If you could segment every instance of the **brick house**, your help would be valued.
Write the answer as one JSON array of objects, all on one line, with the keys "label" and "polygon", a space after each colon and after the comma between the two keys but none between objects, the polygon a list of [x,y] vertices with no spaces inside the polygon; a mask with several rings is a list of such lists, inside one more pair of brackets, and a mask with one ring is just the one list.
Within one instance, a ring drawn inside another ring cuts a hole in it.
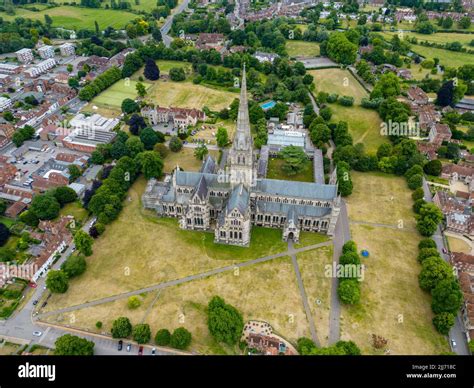
[{"label": "brick house", "polygon": [[441,145],[443,141],[448,141],[448,143],[451,139],[452,133],[448,125],[446,124],[436,123],[432,125],[431,126],[430,131],[428,137],[429,135],[429,141],[434,144]]}]

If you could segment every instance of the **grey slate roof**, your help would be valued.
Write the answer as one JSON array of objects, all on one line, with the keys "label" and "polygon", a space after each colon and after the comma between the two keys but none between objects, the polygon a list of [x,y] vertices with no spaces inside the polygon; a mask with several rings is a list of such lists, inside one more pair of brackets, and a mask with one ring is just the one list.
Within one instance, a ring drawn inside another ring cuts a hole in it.
[{"label": "grey slate roof", "polygon": [[257,201],[256,205],[258,210],[265,213],[270,213],[277,214],[286,215],[288,219],[292,219],[296,221],[297,216],[301,216],[320,217],[328,215],[331,213],[331,208],[325,207],[319,207],[307,205],[300,205],[277,203],[273,202],[261,201]]},{"label": "grey slate roof", "polygon": [[313,199],[330,200],[337,196],[337,185],[328,185],[316,183],[300,182],[292,182],[280,180],[268,179],[263,179],[261,180],[257,180],[255,191],[259,193],[265,193],[292,197]]},{"label": "grey slate roof", "polygon": [[216,170],[216,162],[212,156],[208,155],[201,168],[200,172],[203,173],[214,174]]},{"label": "grey slate roof", "polygon": [[230,212],[235,209],[238,209],[242,215],[246,214],[249,207],[249,193],[244,186],[241,184],[235,187],[232,192],[228,201],[227,206],[227,211]]},{"label": "grey slate roof", "polygon": [[202,175],[205,179],[208,187],[216,187],[227,188],[231,186],[227,183],[223,182],[222,183],[218,181],[218,174],[212,174],[196,172],[184,171],[176,171],[176,181],[178,185],[187,186],[196,186]]},{"label": "grey slate roof", "polygon": [[207,198],[208,190],[206,179],[202,175],[196,187],[195,195],[196,194],[197,195],[199,199],[204,200]]}]

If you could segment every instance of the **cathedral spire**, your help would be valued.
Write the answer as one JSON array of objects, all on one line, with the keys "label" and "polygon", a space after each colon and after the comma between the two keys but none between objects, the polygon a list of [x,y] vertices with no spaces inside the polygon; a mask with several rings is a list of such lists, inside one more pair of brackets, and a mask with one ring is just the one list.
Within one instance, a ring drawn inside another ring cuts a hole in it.
[{"label": "cathedral spire", "polygon": [[247,88],[246,79],[246,68],[244,63],[242,75],[240,98],[238,115],[237,120],[237,126],[233,145],[238,149],[244,150],[248,149],[252,147],[252,139],[250,131],[250,126],[248,106]]}]

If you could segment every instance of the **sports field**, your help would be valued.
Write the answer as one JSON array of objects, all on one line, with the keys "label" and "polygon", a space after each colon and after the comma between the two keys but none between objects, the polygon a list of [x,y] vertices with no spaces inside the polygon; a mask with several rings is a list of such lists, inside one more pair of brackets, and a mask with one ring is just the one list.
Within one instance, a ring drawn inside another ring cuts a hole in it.
[{"label": "sports field", "polygon": [[35,12],[25,9],[20,8],[16,9],[15,15],[8,15],[4,12],[0,12],[0,16],[5,20],[11,21],[18,17],[27,18],[44,22],[44,16],[47,14],[52,18],[54,27],[62,27],[68,29],[95,29],[94,21],[97,21],[101,30],[109,26],[118,29],[124,28],[129,21],[137,18],[138,16],[132,13],[120,10],[84,8],[68,6],[57,7],[43,10],[39,12]]},{"label": "sports field", "polygon": [[[123,100],[127,98],[136,99],[137,97],[136,86],[137,82],[130,80],[121,80],[116,83],[100,94],[92,100],[90,104],[93,105],[103,106],[115,108],[120,108]],[[151,84],[144,83],[147,88],[150,89]]]}]

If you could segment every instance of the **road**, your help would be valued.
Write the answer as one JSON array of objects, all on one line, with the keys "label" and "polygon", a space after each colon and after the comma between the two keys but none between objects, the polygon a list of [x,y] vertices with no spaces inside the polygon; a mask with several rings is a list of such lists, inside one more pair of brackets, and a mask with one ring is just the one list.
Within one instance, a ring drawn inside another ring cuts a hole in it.
[{"label": "road", "polygon": [[[341,205],[341,209],[338,221],[337,221],[333,243],[333,263],[338,264],[339,262],[339,258],[342,253],[342,247],[346,242],[350,240],[350,232],[348,216],[345,202],[342,200]],[[337,293],[338,281],[339,281],[337,277],[333,275],[331,282],[331,297],[329,335],[328,343],[331,345],[340,340],[340,320],[341,308],[339,298]]]},{"label": "road", "polygon": [[170,15],[169,15],[164,24],[161,28],[160,30],[162,35],[163,43],[167,46],[165,47],[170,47],[170,45],[173,39],[168,34],[171,28],[174,16],[183,12],[185,8],[186,9],[190,1],[191,0],[184,0],[178,7],[174,9]]},{"label": "road", "polygon": [[[449,340],[450,346],[452,351],[459,355],[469,355],[470,353],[468,349],[467,341],[464,327],[461,322],[461,317],[459,313],[456,319],[455,324],[449,333]],[[443,253],[444,251],[448,252],[440,225],[439,224],[435,234],[431,237],[436,242],[437,248],[441,256],[445,261],[449,262],[449,255]],[[424,197],[425,201],[430,202],[434,202],[426,180],[423,177],[423,183]],[[454,340],[456,345],[453,349],[452,342]]]}]

